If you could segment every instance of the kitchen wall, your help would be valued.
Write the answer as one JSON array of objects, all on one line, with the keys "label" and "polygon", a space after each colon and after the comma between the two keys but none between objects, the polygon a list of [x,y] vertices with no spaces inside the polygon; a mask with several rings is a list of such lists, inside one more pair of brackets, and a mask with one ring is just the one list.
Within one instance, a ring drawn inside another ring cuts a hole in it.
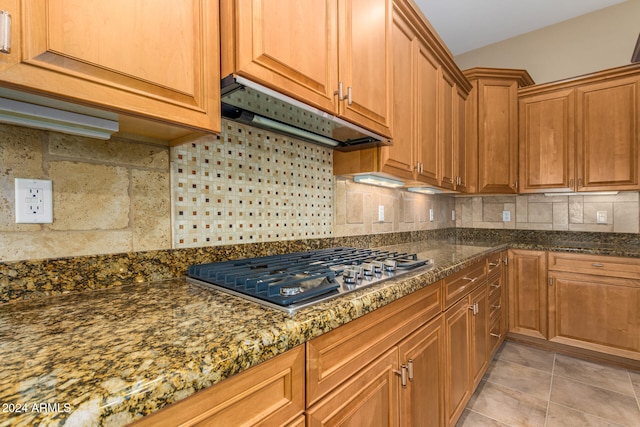
[{"label": "kitchen wall", "polygon": [[[116,138],[106,141],[72,136],[0,124],[0,261],[35,259],[171,248],[171,192],[168,147]],[[52,224],[15,224],[14,178],[50,179],[53,183],[53,202],[54,220]]]},{"label": "kitchen wall", "polygon": [[569,20],[456,56],[455,61],[462,70],[478,66],[487,67],[518,68],[527,70],[537,84],[567,78],[629,64],[639,34],[638,19],[640,15],[640,0],[627,0],[627,1]]},{"label": "kitchen wall", "polygon": [[[527,230],[553,230],[599,232],[638,233],[640,229],[640,198],[638,192],[621,192],[616,195],[584,195],[558,196],[532,195],[506,196],[456,197],[456,226],[467,228],[522,229]],[[597,224],[597,211],[606,212],[607,224]],[[503,211],[509,211],[511,221],[503,222]]]}]

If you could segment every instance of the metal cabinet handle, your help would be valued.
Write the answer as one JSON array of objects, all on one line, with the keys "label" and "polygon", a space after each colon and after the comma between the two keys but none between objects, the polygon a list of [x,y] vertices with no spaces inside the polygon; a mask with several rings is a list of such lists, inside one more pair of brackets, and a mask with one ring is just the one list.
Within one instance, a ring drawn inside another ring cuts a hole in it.
[{"label": "metal cabinet handle", "polygon": [[492,305],[491,308],[494,309],[500,309],[501,307],[501,305]]},{"label": "metal cabinet handle", "polygon": [[0,11],[0,52],[9,54],[11,51],[11,16],[9,12],[5,11]]},{"label": "metal cabinet handle", "polygon": [[463,277],[464,280],[467,280],[471,282],[472,283],[473,283],[478,279],[477,277],[475,278]]},{"label": "metal cabinet handle", "polygon": [[343,82],[341,81],[339,81],[338,86],[338,90],[334,92],[334,95],[338,95],[338,100],[341,101],[345,99],[343,91]]},{"label": "metal cabinet handle", "polygon": [[501,284],[491,284],[490,286],[493,288],[497,289],[501,288]]},{"label": "metal cabinet handle", "polygon": [[490,336],[495,337],[499,339],[501,338],[501,334],[490,333]]},{"label": "metal cabinet handle", "polygon": [[490,267],[496,267],[500,265],[500,260],[499,260],[495,263],[491,263],[490,261],[489,266]]},{"label": "metal cabinet handle", "polygon": [[472,310],[474,316],[478,314],[479,312],[479,306],[477,302],[474,303],[467,308],[470,310]]},{"label": "metal cabinet handle", "polygon": [[570,179],[569,180],[569,185],[567,186],[572,187],[574,186],[574,179],[572,178]]},{"label": "metal cabinet handle", "polygon": [[413,365],[413,361],[412,359],[408,359],[407,363],[408,371],[408,379],[411,381],[413,381],[414,374]]},{"label": "metal cabinet handle", "polygon": [[582,180],[580,177],[578,180],[578,188],[581,188],[582,186]]},{"label": "metal cabinet handle", "polygon": [[595,267],[604,267],[604,264],[600,263],[592,263],[592,266]]},{"label": "metal cabinet handle", "polygon": [[553,278],[549,278],[548,280],[549,282],[549,286],[553,286],[553,280],[554,280]]},{"label": "metal cabinet handle", "polygon": [[407,384],[407,367],[406,365],[402,365],[400,371],[396,370],[393,370],[393,373],[401,377],[401,384],[403,388],[406,388]]},{"label": "metal cabinet handle", "polygon": [[347,89],[347,103],[350,107],[352,104],[352,88],[350,85]]}]

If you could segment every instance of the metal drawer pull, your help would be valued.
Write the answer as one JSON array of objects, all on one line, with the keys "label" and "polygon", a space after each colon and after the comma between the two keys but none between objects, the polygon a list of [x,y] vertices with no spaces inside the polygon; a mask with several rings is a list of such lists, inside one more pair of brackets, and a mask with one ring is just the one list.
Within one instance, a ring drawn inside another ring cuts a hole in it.
[{"label": "metal drawer pull", "polygon": [[501,334],[490,333],[490,336],[500,339],[501,338]]},{"label": "metal drawer pull", "polygon": [[464,280],[467,280],[473,283],[474,282],[478,279],[477,277],[475,278],[463,277]]},{"label": "metal drawer pull", "polygon": [[604,264],[600,263],[592,263],[592,266],[595,267],[604,267]]},{"label": "metal drawer pull", "polygon": [[11,51],[11,14],[5,11],[0,11],[0,52],[9,54]]},{"label": "metal drawer pull", "polygon": [[501,285],[499,284],[491,284],[490,286],[497,289],[501,288]]},{"label": "metal drawer pull", "polygon": [[402,365],[400,371],[396,370],[393,370],[393,373],[400,376],[401,378],[401,383],[403,388],[406,388],[407,384],[407,367],[406,365]]},{"label": "metal drawer pull", "polygon": [[495,263],[491,263],[490,261],[489,266],[492,267],[496,267],[500,265],[500,261],[499,261]]},{"label": "metal drawer pull", "polygon": [[494,309],[500,309],[501,307],[501,305],[492,305],[491,308]]}]

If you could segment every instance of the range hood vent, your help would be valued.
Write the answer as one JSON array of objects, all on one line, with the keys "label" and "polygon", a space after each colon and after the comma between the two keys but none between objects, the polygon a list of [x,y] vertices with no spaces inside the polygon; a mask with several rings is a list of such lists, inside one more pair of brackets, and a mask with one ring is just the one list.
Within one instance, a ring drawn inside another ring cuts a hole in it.
[{"label": "range hood vent", "polygon": [[388,139],[313,107],[282,94],[238,76],[230,75],[223,79],[221,83],[222,117],[252,126],[291,136],[340,151],[349,151],[391,144]]}]

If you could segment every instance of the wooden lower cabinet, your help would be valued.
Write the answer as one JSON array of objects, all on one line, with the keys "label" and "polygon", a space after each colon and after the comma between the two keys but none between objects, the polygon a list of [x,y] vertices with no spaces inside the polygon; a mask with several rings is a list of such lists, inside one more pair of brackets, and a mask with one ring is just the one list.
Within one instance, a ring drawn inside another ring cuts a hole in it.
[{"label": "wooden lower cabinet", "polygon": [[548,335],[547,326],[547,284],[546,275],[547,271],[546,262],[546,252],[542,251],[519,250],[511,249],[508,256],[509,268],[509,332],[520,334],[536,338],[546,339]]},{"label": "wooden lower cabinet", "polygon": [[304,410],[304,372],[305,348],[301,345],[280,355],[225,380],[221,383],[206,389],[184,400],[165,408],[134,423],[135,427],[148,426],[219,426],[242,425],[269,426],[298,426]]},{"label": "wooden lower cabinet", "polygon": [[448,426],[453,426],[457,422],[473,392],[485,373],[488,366],[490,353],[489,348],[489,313],[487,281],[476,287],[473,291],[450,308],[444,313],[445,333],[445,413]]},{"label": "wooden lower cabinet", "polygon": [[411,364],[410,372],[406,387],[402,387],[399,394],[399,406],[400,426],[439,427],[443,425],[444,419],[444,339],[443,316],[440,316],[413,333],[398,345],[400,360]]},{"label": "wooden lower cabinet", "polygon": [[549,337],[550,341],[630,359],[640,360],[640,263],[637,259],[601,256],[549,253]]},{"label": "wooden lower cabinet", "polygon": [[397,404],[399,383],[396,373],[399,367],[398,362],[397,348],[392,348],[366,367],[358,372],[354,376],[307,411],[307,427],[313,427],[334,425],[347,426],[398,426]]}]

